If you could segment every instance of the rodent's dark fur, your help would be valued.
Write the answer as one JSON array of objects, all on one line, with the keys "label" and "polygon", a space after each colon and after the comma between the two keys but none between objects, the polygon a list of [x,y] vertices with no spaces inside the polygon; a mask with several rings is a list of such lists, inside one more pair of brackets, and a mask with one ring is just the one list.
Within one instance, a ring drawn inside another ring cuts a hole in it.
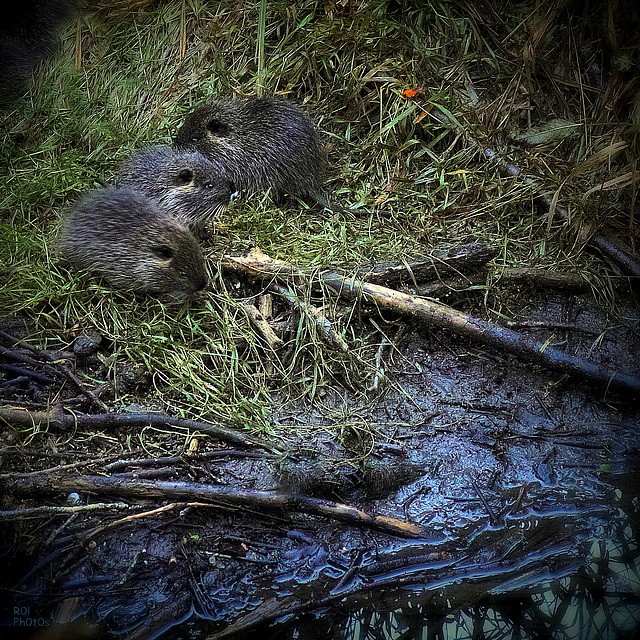
[{"label": "rodent's dark fur", "polygon": [[120,168],[116,184],[135,189],[156,200],[163,210],[184,222],[191,225],[205,221],[213,217],[228,205],[236,188],[225,169],[220,163],[208,159],[196,151],[184,151],[173,149],[168,145],[154,145],[133,154]]},{"label": "rodent's dark fur", "polygon": [[38,64],[55,50],[57,29],[63,21],[71,16],[76,4],[75,0],[23,0],[19,3],[10,2],[4,7],[0,24],[0,106],[10,104],[25,93]]},{"label": "rodent's dark fur", "polygon": [[178,131],[173,144],[176,149],[193,149],[224,166],[238,188],[249,194],[272,189],[276,197],[289,193],[316,202],[325,207],[334,208],[329,199],[320,179],[321,165],[321,154],[317,131],[308,116],[293,102],[276,98],[254,98],[223,99],[198,107],[188,115]]},{"label": "rodent's dark fur", "polygon": [[129,188],[109,187],[88,193],[74,206],[66,212],[61,224],[58,241],[61,254],[75,266],[88,269],[102,276],[113,285],[122,289],[153,294],[164,294],[176,301],[182,302],[206,285],[206,270],[203,256],[197,241],[186,225],[162,210],[156,202],[139,192]]}]

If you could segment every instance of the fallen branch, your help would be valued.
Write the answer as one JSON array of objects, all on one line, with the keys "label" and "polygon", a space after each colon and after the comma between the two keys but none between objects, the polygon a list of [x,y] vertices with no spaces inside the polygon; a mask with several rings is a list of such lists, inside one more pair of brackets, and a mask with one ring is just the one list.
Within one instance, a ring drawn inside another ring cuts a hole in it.
[{"label": "fallen branch", "polygon": [[[421,320],[429,325],[449,330],[495,348],[512,353],[523,359],[539,364],[561,373],[582,378],[604,387],[640,394],[640,378],[599,365],[589,360],[563,352],[512,330],[458,311],[446,305],[412,296],[392,289],[360,281],[327,270],[317,275],[321,282],[344,298],[351,300],[364,300],[375,303],[379,308]],[[272,278],[282,272],[282,262],[265,257],[259,259],[226,256],[222,263],[223,268],[258,276]],[[290,266],[287,270],[290,276],[293,272]]]},{"label": "fallen branch", "polygon": [[0,407],[0,420],[17,427],[28,428],[39,425],[52,425],[60,429],[77,428],[83,428],[91,430],[98,430],[102,429],[111,430],[125,426],[143,426],[148,425],[181,427],[201,432],[233,445],[243,447],[259,447],[276,452],[275,448],[267,444],[247,437],[230,429],[195,420],[178,418],[162,414],[142,413],[127,413],[77,414],[73,415],[65,414],[60,411],[30,411],[22,408]]},{"label": "fallen branch", "polygon": [[507,268],[495,273],[497,277],[496,282],[500,284],[507,283],[522,283],[542,288],[558,288],[576,290],[580,291],[590,288],[590,283],[579,274],[575,273],[568,273],[532,267],[523,267],[521,268]]},{"label": "fallen branch", "polygon": [[444,280],[421,285],[412,289],[415,296],[435,297],[439,298],[472,291],[484,291],[487,287],[487,276],[486,272],[479,272],[469,276],[448,277]]},{"label": "fallen branch", "polygon": [[103,511],[132,510],[134,507],[125,503],[94,503],[94,504],[71,506],[42,506],[29,508],[6,510],[0,511],[0,521],[9,520],[9,521],[22,520],[32,518],[44,518],[48,519],[57,516],[62,516],[67,517],[77,514],[92,514],[97,511]]},{"label": "fallen branch", "polygon": [[0,477],[6,475],[14,477],[28,477],[49,474],[58,474],[61,472],[80,469],[91,466],[98,465],[103,465],[112,462],[118,458],[120,454],[112,454],[112,455],[101,458],[84,459],[76,462],[49,468],[28,472],[16,472],[14,471],[8,474],[0,474]]},{"label": "fallen branch", "polygon": [[[0,370],[9,372],[19,376],[29,378],[45,384],[49,384],[53,382],[53,378],[37,372],[12,365],[2,364],[0,366]],[[7,380],[7,384],[13,380]]]},{"label": "fallen branch", "polygon": [[485,265],[498,254],[499,250],[494,246],[478,243],[471,243],[464,245],[458,245],[444,249],[435,249],[428,255],[417,257],[391,265],[377,265],[363,269],[358,274],[358,278],[374,284],[388,285],[402,283],[418,283],[437,279],[445,276],[467,274]]},{"label": "fallen branch", "polygon": [[150,458],[118,460],[112,463],[105,465],[106,470],[113,473],[121,471],[129,467],[133,467],[140,468],[154,466],[163,466],[204,461],[209,459],[230,458],[276,458],[274,454],[241,450],[222,449],[224,450],[203,452],[194,454],[186,453],[180,456],[173,456]]},{"label": "fallen branch", "polygon": [[354,525],[363,525],[394,535],[414,538],[422,535],[422,527],[390,517],[372,515],[349,505],[317,499],[302,495],[293,495],[262,491],[246,491],[223,486],[215,486],[197,483],[159,481],[155,482],[124,480],[114,477],[88,476],[61,478],[49,476],[22,478],[10,478],[5,476],[0,478],[0,487],[17,495],[32,495],[40,493],[86,493],[103,496],[110,495],[128,499],[145,500],[153,498],[175,502],[208,502],[236,508],[261,508],[284,511],[295,511],[332,518]]}]

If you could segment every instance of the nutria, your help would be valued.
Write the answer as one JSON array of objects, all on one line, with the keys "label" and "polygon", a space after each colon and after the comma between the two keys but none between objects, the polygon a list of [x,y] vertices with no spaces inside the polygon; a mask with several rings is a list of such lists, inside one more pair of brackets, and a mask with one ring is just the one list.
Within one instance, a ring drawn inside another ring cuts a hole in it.
[{"label": "nutria", "polygon": [[31,79],[41,61],[53,53],[57,39],[57,33],[63,21],[70,17],[77,3],[73,0],[25,0],[20,3],[11,2],[4,5],[0,25],[0,107],[10,105],[27,91]]},{"label": "nutria", "polygon": [[158,202],[163,210],[187,224],[197,224],[213,217],[228,205],[236,190],[235,186],[222,165],[206,158],[200,152],[176,150],[167,145],[154,145],[133,154],[120,168],[117,180],[118,185],[129,187],[140,191]]},{"label": "nutria", "polygon": [[195,149],[211,160],[215,160],[224,166],[239,190],[249,194],[272,189],[276,197],[289,193],[310,200],[330,209],[341,209],[331,203],[319,177],[321,161],[320,145],[317,132],[312,122],[295,103],[281,99],[253,97],[221,100],[201,106],[189,114],[178,131],[173,144],[176,149]]},{"label": "nutria", "polygon": [[116,287],[133,291],[167,295],[174,300],[183,301],[193,293],[204,288],[206,281],[205,263],[199,245],[186,225],[161,209],[157,203],[143,194],[130,188],[109,187],[89,193],[65,214],[60,227],[59,244],[62,255],[73,265],[95,271]]}]

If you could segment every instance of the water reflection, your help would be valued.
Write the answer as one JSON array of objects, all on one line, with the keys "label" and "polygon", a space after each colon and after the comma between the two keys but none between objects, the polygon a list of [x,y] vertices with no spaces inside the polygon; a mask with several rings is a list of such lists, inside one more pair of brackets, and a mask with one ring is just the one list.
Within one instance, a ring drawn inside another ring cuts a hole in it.
[{"label": "water reflection", "polygon": [[[596,509],[583,512],[532,515],[519,523],[521,538],[509,540],[503,531],[492,542],[493,547],[503,547],[500,556],[485,563],[469,557],[440,563],[427,562],[402,567],[402,554],[386,565],[383,558],[365,563],[359,577],[341,586],[350,596],[295,620],[284,618],[264,628],[265,637],[286,639],[377,640],[617,640],[637,638],[640,631],[640,553],[638,543],[640,506],[637,489],[637,473],[607,478],[621,488],[611,489],[609,515]],[[485,545],[492,533],[489,528],[476,533],[478,547]],[[406,545],[405,557],[416,559],[419,545]],[[557,544],[564,536],[566,544]]]}]

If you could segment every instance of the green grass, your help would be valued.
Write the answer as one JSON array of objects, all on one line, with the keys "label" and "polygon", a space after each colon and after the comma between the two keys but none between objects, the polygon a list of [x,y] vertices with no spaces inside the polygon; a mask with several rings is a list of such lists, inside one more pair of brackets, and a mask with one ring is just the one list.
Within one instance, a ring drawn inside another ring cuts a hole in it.
[{"label": "green grass", "polygon": [[[323,386],[337,382],[362,390],[372,374],[378,334],[372,324],[361,324],[333,300],[327,297],[325,312],[351,344],[348,357],[326,349],[309,322],[299,322],[289,345],[281,354],[272,354],[248,326],[236,290],[215,272],[220,255],[259,246],[267,253],[310,270],[338,266],[349,272],[366,263],[403,258],[443,242],[494,241],[502,247],[496,265],[532,265],[579,270],[599,284],[607,280],[601,263],[584,252],[574,230],[548,234],[544,217],[532,206],[530,188],[519,179],[501,177],[453,127],[444,127],[428,114],[435,104],[449,111],[468,131],[491,146],[504,149],[552,190],[561,188],[561,204],[571,206],[576,222],[600,226],[603,220],[626,237],[637,228],[629,214],[633,185],[581,195],[627,170],[637,150],[637,128],[611,121],[594,91],[577,92],[570,79],[584,74],[584,63],[570,43],[594,28],[590,21],[561,14],[547,27],[533,5],[517,3],[486,17],[462,11],[462,5],[428,2],[393,13],[389,3],[268,2],[261,26],[260,3],[186,1],[162,2],[136,14],[86,15],[66,27],[58,54],[44,65],[28,97],[0,115],[0,162],[6,170],[0,188],[0,312],[28,316],[33,344],[66,347],[81,333],[96,328],[112,344],[99,376],[116,381],[118,368],[127,362],[141,363],[151,375],[149,395],[142,399],[116,387],[114,408],[136,401],[160,402],[168,411],[267,430],[274,391],[286,399],[314,398]],[[341,204],[352,206],[357,214],[329,214],[292,202],[277,207],[267,196],[236,203],[222,216],[206,249],[214,283],[197,304],[178,310],[153,299],[139,299],[114,291],[88,274],[71,271],[59,263],[54,246],[56,225],[63,210],[100,179],[112,180],[119,162],[139,145],[169,141],[186,113],[200,101],[233,94],[254,95],[262,84],[265,94],[277,93],[297,100],[314,116],[328,148],[328,182]],[[505,138],[556,117],[580,124],[580,135],[530,148]],[[617,140],[626,141],[626,149],[596,161],[588,159]],[[499,314],[508,310],[491,291],[484,303]],[[639,79],[630,72],[625,77],[630,96]],[[257,58],[259,33],[264,60]],[[404,90],[420,90],[411,100]],[[532,33],[543,35],[531,45]],[[625,102],[615,105],[623,115]],[[480,101],[473,107],[473,90]]]}]

